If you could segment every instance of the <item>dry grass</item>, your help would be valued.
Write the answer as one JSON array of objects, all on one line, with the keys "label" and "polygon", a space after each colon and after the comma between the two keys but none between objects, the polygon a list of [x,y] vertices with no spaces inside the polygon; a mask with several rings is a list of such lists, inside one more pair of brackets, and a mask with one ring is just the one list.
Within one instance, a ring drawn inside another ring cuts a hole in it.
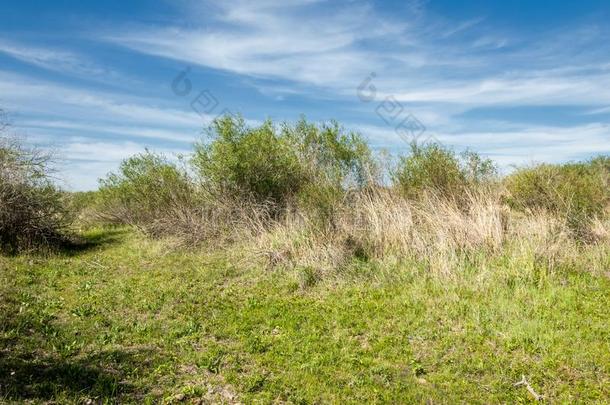
[{"label": "dry grass", "polygon": [[595,239],[601,243],[606,243],[610,242],[610,221],[607,220],[605,221],[598,219],[593,221],[591,228],[591,232]]},{"label": "dry grass", "polygon": [[[467,202],[461,204],[431,195],[416,201],[409,201],[387,188],[358,193],[345,200],[332,222],[334,226],[321,229],[303,213],[293,212],[269,227],[259,227],[257,235],[247,246],[250,253],[263,258],[270,267],[282,266],[296,268],[302,267],[317,269],[318,273],[327,274],[340,269],[356,260],[371,261],[403,260],[407,259],[425,263],[432,274],[449,276],[481,258],[488,264],[503,256],[511,257],[515,262],[525,263],[520,271],[527,271],[528,266],[546,265],[551,270],[568,263],[588,246],[573,238],[565,221],[545,212],[525,214],[513,212],[503,204],[499,192],[491,191],[468,194]],[[608,241],[609,229],[608,222],[594,221],[591,231],[596,236],[594,244]]]},{"label": "dry grass", "polygon": [[204,245],[209,248],[219,248],[253,238],[271,223],[270,216],[271,207],[264,205],[259,205],[232,198],[221,198],[209,196],[203,193],[198,193],[195,197],[171,199],[165,206],[143,216],[139,214],[134,215],[134,209],[129,205],[114,201],[108,202],[104,201],[85,215],[89,218],[83,222],[92,225],[127,225],[133,227],[146,236],[157,239],[171,239],[174,247],[189,248]]}]

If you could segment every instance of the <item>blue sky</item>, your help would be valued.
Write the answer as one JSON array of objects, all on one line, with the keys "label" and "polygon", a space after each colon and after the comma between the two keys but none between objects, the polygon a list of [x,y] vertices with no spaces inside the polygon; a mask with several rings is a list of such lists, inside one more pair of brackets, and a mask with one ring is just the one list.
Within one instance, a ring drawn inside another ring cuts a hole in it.
[{"label": "blue sky", "polygon": [[497,160],[502,167],[544,161],[555,162],[579,159],[610,151],[610,9],[610,2],[598,0],[562,1],[356,1],[291,0],[227,1],[188,0],[168,1],[0,1],[3,19],[0,28],[0,106],[10,113],[13,132],[25,136],[28,142],[55,150],[60,159],[59,176],[63,185],[76,191],[96,188],[98,178],[115,169],[123,158],[148,148],[169,154],[187,152],[211,120],[223,110],[241,114],[253,124],[268,118],[293,121],[303,114],[313,121],[337,119],[348,129],[360,131],[374,147],[398,152],[406,149],[409,136],[437,140],[458,149],[471,148]]}]

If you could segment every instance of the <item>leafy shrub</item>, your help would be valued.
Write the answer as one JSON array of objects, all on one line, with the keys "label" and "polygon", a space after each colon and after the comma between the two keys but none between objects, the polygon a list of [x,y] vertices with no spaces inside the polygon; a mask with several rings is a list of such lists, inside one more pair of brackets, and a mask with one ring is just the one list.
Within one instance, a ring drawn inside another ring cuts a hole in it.
[{"label": "leafy shrub", "polygon": [[65,192],[65,198],[66,208],[74,218],[73,227],[77,230],[82,231],[93,227],[111,225],[113,221],[109,221],[101,217],[99,214],[98,208],[100,204],[101,194],[98,189],[94,191],[87,191]]},{"label": "leafy shrub", "polygon": [[50,157],[37,150],[29,150],[22,147],[17,141],[4,138],[0,143],[0,251],[7,253],[16,253],[21,251],[39,248],[54,248],[67,240],[66,233],[70,218],[65,208],[63,193],[54,186],[49,173],[49,163]]},{"label": "leafy shrub", "polygon": [[239,200],[220,198],[203,190],[196,185],[186,171],[162,155],[147,152],[127,159],[121,164],[118,173],[111,174],[101,182],[96,210],[101,220],[107,223],[132,225],[149,236],[155,237],[174,236],[181,244],[191,246],[204,241],[223,242],[234,239],[234,235],[249,227],[253,227],[265,219],[265,212],[252,209],[243,209]]},{"label": "leafy shrub", "polygon": [[310,220],[317,222],[319,226],[333,228],[336,211],[348,189],[362,189],[370,185],[374,182],[373,176],[377,170],[370,149],[361,136],[353,132],[345,133],[335,121],[327,125],[317,126],[302,119],[293,126],[284,125],[283,130],[284,136],[288,138],[296,151],[307,180],[299,191],[297,203],[301,210],[310,216]]},{"label": "leafy shrub", "polygon": [[284,124],[282,130],[282,136],[288,139],[296,151],[302,165],[306,167],[309,177],[317,183],[322,183],[338,187],[350,187],[363,188],[370,180],[370,176],[375,169],[368,145],[359,134],[352,132],[346,133],[337,122],[333,122],[319,126],[309,123],[305,119],[301,119],[293,126]]},{"label": "leafy shrub", "polygon": [[496,176],[496,169],[491,160],[481,158],[477,153],[467,152],[460,156],[451,150],[439,144],[418,145],[413,142],[410,155],[401,158],[398,166],[393,174],[394,180],[403,195],[411,199],[419,198],[427,192],[432,192],[440,197],[458,200],[463,200],[467,191],[478,185],[488,182]]},{"label": "leafy shrub", "polygon": [[285,138],[279,136],[269,120],[257,128],[248,128],[242,118],[227,117],[214,121],[210,134],[211,142],[196,144],[192,162],[204,188],[216,195],[225,195],[244,200],[251,200],[261,203],[270,203],[281,204],[296,193],[305,181],[303,172],[294,150]]},{"label": "leafy shrub", "polygon": [[350,185],[360,187],[365,183],[366,168],[370,166],[370,152],[365,142],[357,135],[352,133],[346,134],[336,123],[320,126],[309,124],[303,119],[294,125],[285,124],[279,129],[268,121],[257,127],[248,127],[242,118],[226,117],[215,121],[209,133],[211,140],[207,143],[197,143],[192,164],[204,189],[216,195],[229,195],[243,201],[250,201],[260,204],[269,204],[276,207],[276,214],[293,202],[325,210],[342,195],[344,188]]},{"label": "leafy shrub", "polygon": [[603,215],[610,202],[610,195],[608,179],[610,175],[610,159],[601,157],[586,163],[572,163],[560,165],[542,164],[537,166],[520,169],[505,179],[509,194],[508,201],[511,206],[517,209],[530,211],[543,210],[559,216],[565,219],[569,227],[577,236],[585,237],[590,222],[595,218]]},{"label": "leafy shrub", "polygon": [[176,209],[187,209],[193,205],[193,188],[186,173],[175,164],[169,161],[166,157],[146,151],[146,152],[126,159],[120,166],[118,173],[112,173],[105,179],[101,180],[99,200],[99,211],[104,219],[111,222],[134,225],[148,233],[156,236],[166,228],[161,226],[162,220],[174,214]]},{"label": "leafy shrub", "polygon": [[358,135],[346,133],[336,124],[318,126],[307,123],[304,119],[293,125],[274,126],[269,120],[258,127],[248,127],[242,118],[222,117],[214,122],[209,131],[210,140],[196,144],[189,168],[180,168],[163,156],[148,152],[129,158],[122,163],[118,172],[102,180],[99,196],[78,196],[74,204],[83,199],[95,198],[101,218],[108,222],[134,225],[151,236],[175,235],[191,243],[214,239],[235,239],[237,233],[256,233],[271,226],[290,207],[323,224],[330,223],[333,211],[349,187],[361,188],[367,183],[366,176],[372,161],[369,149]]},{"label": "leafy shrub", "polygon": [[601,184],[605,190],[610,190],[610,156],[600,156],[595,158],[590,161],[590,165],[592,170],[595,175],[599,176]]}]

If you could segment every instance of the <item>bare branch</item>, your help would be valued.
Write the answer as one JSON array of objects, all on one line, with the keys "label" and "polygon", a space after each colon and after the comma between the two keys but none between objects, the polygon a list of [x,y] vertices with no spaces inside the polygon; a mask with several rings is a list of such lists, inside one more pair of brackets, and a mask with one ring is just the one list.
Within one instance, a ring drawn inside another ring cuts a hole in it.
[{"label": "bare branch", "polygon": [[518,382],[513,385],[516,387],[521,386],[525,386],[529,393],[534,397],[536,401],[542,401],[544,398],[544,396],[539,394],[534,390],[526,379],[524,375],[522,375],[522,379]]}]

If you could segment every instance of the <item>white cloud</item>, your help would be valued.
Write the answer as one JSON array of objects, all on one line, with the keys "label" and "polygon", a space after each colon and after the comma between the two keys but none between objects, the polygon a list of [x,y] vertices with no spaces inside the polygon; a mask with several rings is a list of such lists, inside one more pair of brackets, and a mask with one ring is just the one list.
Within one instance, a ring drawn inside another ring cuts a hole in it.
[{"label": "white cloud", "polygon": [[[274,1],[250,2],[233,0],[212,5],[208,2],[188,2],[194,22],[184,26],[132,28],[105,37],[110,41],[137,51],[254,77],[274,78],[307,85],[332,91],[339,98],[353,97],[355,87],[372,71],[377,72],[380,93],[395,95],[398,100],[413,103],[453,104],[466,106],[505,105],[606,104],[610,98],[607,92],[595,91],[610,86],[610,74],[607,70],[608,58],[600,60],[597,52],[583,52],[583,45],[604,38],[600,29],[577,29],[560,35],[540,36],[535,44],[522,43],[500,54],[491,52],[509,45],[507,34],[493,31],[481,17],[463,21],[447,21],[425,12],[422,2],[413,2],[398,19],[381,16],[369,3],[355,2],[339,5],[316,1]],[[282,87],[272,83],[270,92],[278,93]],[[320,3],[324,3],[324,11],[319,8]],[[268,85],[258,84],[258,89]]]},{"label": "white cloud", "polygon": [[[60,162],[58,175],[64,186],[72,190],[81,191],[97,189],[98,179],[103,178],[111,171],[117,169],[121,161],[131,156],[145,151],[145,146],[140,143],[130,142],[124,142],[94,141],[74,138],[61,145],[61,149],[56,153]],[[169,157],[185,150],[162,148],[152,148],[153,152],[162,153]]]},{"label": "white cloud", "polygon": [[22,62],[48,70],[71,76],[75,76],[94,81],[112,83],[133,81],[133,79],[124,77],[117,72],[107,67],[104,67],[90,60],[81,54],[62,49],[34,46],[27,44],[5,40],[0,40],[0,52]]},{"label": "white cloud", "polygon": [[316,1],[264,2],[228,1],[220,3],[211,22],[208,8],[206,26],[192,28],[170,27],[158,27],[127,30],[114,35],[107,35],[108,40],[141,52],[247,75],[277,78],[333,88],[349,83],[353,84],[372,68],[381,68],[383,64],[364,47],[360,45],[361,41],[378,40],[381,45],[390,37],[403,35],[407,24],[390,22],[377,16],[370,5],[353,3],[334,12],[315,12]]},{"label": "white cloud", "polygon": [[[499,123],[496,131],[426,131],[419,140],[426,140],[430,135],[432,141],[437,141],[448,146],[461,150],[475,147],[476,151],[491,157],[505,169],[512,165],[522,165],[537,162],[561,162],[573,160],[578,160],[591,156],[602,154],[610,154],[610,125],[596,123],[576,126],[564,127],[522,125],[518,126],[514,123]],[[349,127],[358,131],[370,141],[374,146],[393,149],[408,149],[408,144],[389,126],[353,125]]]},{"label": "white cloud", "polygon": [[606,107],[604,107],[591,110],[586,113],[587,114],[589,115],[604,114],[610,113],[610,106]]},{"label": "white cloud", "polygon": [[0,71],[0,99],[4,108],[10,111],[17,111],[21,114],[27,114],[43,116],[51,116],[57,119],[62,117],[71,121],[76,119],[87,120],[91,123],[101,123],[105,124],[118,122],[146,127],[156,127],[189,129],[195,131],[211,121],[213,116],[206,115],[202,116],[190,109],[189,105],[185,101],[184,110],[168,107],[166,100],[139,97],[124,93],[114,93],[74,87],[46,81],[34,80],[30,77],[8,73]]},{"label": "white cloud", "polygon": [[123,136],[127,136],[135,138],[147,138],[151,140],[163,140],[186,143],[191,143],[198,139],[195,133],[187,131],[182,132],[178,129],[165,129],[156,127],[115,125],[104,123],[97,123],[77,121],[75,120],[69,121],[28,119],[19,122],[19,127],[27,130],[32,129],[37,130],[42,129],[74,132],[77,131],[82,133],[91,132],[98,134],[105,134]]},{"label": "white cloud", "polygon": [[[201,117],[186,104],[183,110],[168,106],[167,101],[112,92],[104,92],[33,79],[29,77],[0,71],[0,104],[8,111],[17,116],[13,121],[13,131],[26,136],[29,143],[56,151],[60,161],[59,174],[67,188],[75,190],[93,189],[97,187],[97,179],[116,169],[124,158],[143,151],[146,147],[168,153],[188,150],[191,143],[200,138],[201,130],[212,118],[208,116]],[[172,146],[160,147],[159,142]]]},{"label": "white cloud", "polygon": [[425,88],[415,88],[408,92],[394,93],[395,98],[401,102],[462,104],[468,106],[511,105],[579,105],[602,104],[610,102],[610,93],[597,91],[610,85],[610,74],[603,73],[584,75],[554,75],[550,72],[535,72],[537,73],[497,79],[485,79],[456,82],[445,82],[441,86],[433,84]]}]

